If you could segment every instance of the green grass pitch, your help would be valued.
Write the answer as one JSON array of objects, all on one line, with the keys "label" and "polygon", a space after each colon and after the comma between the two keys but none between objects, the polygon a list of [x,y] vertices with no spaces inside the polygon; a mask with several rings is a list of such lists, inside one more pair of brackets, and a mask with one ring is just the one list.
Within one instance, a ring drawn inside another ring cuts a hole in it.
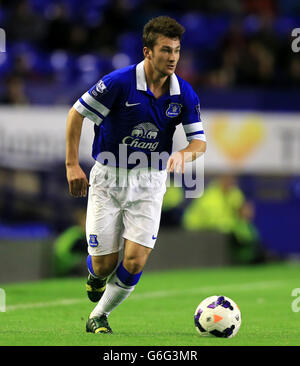
[{"label": "green grass pitch", "polygon": [[[250,267],[233,267],[213,269],[194,269],[144,273],[133,294],[110,315],[110,324],[115,334],[110,335],[85,333],[86,318],[95,305],[88,301],[85,291],[85,278],[52,279],[31,283],[0,285],[6,291],[6,312],[0,312],[0,346],[78,346],[198,346],[207,345],[238,346],[291,346],[300,345],[299,327],[300,321],[300,314],[292,303],[297,304],[297,298],[292,296],[293,289],[300,288],[300,269],[299,265],[283,264],[270,264]],[[242,316],[242,325],[238,334],[233,339],[209,338],[202,337],[196,332],[193,321],[194,312],[200,301],[213,294],[229,296],[239,305]]]}]

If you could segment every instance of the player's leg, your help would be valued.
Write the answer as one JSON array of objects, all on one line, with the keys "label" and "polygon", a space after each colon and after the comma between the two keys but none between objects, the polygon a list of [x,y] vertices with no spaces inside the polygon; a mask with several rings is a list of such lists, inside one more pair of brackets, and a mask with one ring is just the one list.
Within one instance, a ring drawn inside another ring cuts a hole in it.
[{"label": "player's leg", "polygon": [[141,245],[130,240],[126,239],[125,241],[124,256],[123,260],[119,264],[116,270],[107,283],[105,292],[98,304],[91,313],[90,317],[100,317],[104,315],[107,317],[110,313],[113,310],[125,300],[133,291],[141,276],[144,267],[151,252],[151,248]]},{"label": "player's leg", "polygon": [[92,265],[92,269],[93,269],[95,275],[100,278],[105,278],[109,276],[112,273],[116,266],[118,261],[119,252],[109,254],[96,256],[91,256]]},{"label": "player's leg", "polygon": [[112,273],[116,266],[118,261],[118,257],[119,253],[118,252],[100,256],[94,256],[88,255],[87,260],[87,265],[89,273],[86,285],[86,288],[89,299],[93,302],[98,302],[106,289],[106,285],[107,277]]},{"label": "player's leg", "polygon": [[86,288],[89,299],[94,302],[98,302],[105,291],[107,276],[111,274],[117,265],[120,242],[120,237],[123,227],[120,208],[116,201],[110,198],[108,183],[105,177],[111,176],[108,168],[99,164],[95,164],[90,173],[90,185],[88,199],[86,221],[86,235],[88,246],[88,250],[87,265],[89,274],[87,279]]},{"label": "player's leg", "polygon": [[124,268],[131,274],[136,275],[134,274],[139,274],[143,269],[152,250],[152,248],[147,247],[137,243],[128,239],[125,240],[125,245],[123,263]]},{"label": "player's leg", "polygon": [[123,237],[125,238],[124,259],[121,261],[116,270],[112,275],[107,283],[105,292],[97,305],[90,315],[90,322],[96,321],[88,327],[91,332],[110,333],[111,330],[107,322],[107,316],[130,295],[141,277],[142,271],[151,251],[155,244],[159,227],[160,216],[163,196],[165,192],[165,182],[166,176],[164,172],[157,172],[149,176],[149,173],[142,174],[138,170],[137,175],[134,171],[129,179],[129,187],[126,194],[126,201],[123,207],[123,220],[124,228]]},{"label": "player's leg", "polygon": [[[106,289],[106,285],[107,277],[112,273],[116,266],[118,261],[119,252],[115,252],[117,253],[113,253],[101,256],[93,256],[89,255],[87,261],[88,265],[88,269],[90,273],[88,278],[87,287],[88,294],[91,301],[96,302],[100,300],[104,296]],[[86,324],[86,331],[93,333],[113,333],[108,323],[106,314],[90,314]]]}]

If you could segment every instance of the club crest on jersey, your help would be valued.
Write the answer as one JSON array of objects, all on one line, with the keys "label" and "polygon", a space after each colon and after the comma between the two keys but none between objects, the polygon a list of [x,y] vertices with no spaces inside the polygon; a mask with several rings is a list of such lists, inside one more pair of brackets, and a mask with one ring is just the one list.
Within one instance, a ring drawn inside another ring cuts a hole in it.
[{"label": "club crest on jersey", "polygon": [[92,247],[96,247],[100,244],[99,243],[97,239],[97,235],[93,234],[90,234],[89,237],[89,245]]},{"label": "club crest on jersey", "polygon": [[181,109],[182,105],[178,103],[170,103],[166,111],[167,118],[168,117],[173,118],[178,116],[181,112]]}]

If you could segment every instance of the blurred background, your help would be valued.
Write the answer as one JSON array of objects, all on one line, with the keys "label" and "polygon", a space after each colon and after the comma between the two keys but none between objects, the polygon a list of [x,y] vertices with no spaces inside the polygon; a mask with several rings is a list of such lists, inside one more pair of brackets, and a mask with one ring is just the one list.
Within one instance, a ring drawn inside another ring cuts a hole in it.
[{"label": "blurred background", "polygon": [[[161,230],[156,249],[148,265],[150,269],[175,268],[185,266],[253,265],[273,261],[300,261],[300,53],[292,50],[292,30],[300,26],[300,2],[296,0],[153,0],[91,0],[87,2],[76,0],[1,0],[0,5],[0,26],[6,32],[6,52],[0,52],[0,283],[83,273],[86,250],[84,227],[86,200],[69,198],[64,163],[65,127],[68,110],[77,99],[104,75],[116,69],[138,62],[143,59],[141,37],[143,26],[150,18],[160,15],[168,15],[177,19],[186,29],[182,43],[182,53],[176,74],[191,83],[200,98],[202,117],[209,145],[205,156],[204,193],[201,198],[187,199],[183,188],[174,186],[168,189],[164,201]],[[80,161],[87,174],[93,163],[90,155],[93,135],[93,123],[86,120],[80,147]],[[184,137],[178,128],[173,143],[180,143]],[[186,249],[186,258],[183,264],[180,257],[183,243]]]}]

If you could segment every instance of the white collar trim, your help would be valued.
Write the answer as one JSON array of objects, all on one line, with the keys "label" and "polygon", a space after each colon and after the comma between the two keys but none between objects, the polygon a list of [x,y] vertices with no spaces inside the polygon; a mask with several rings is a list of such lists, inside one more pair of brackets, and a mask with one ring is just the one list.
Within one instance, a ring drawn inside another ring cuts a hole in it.
[{"label": "white collar trim", "polygon": [[[136,65],[136,84],[137,90],[146,91],[147,91],[147,85],[145,73],[144,68],[144,59],[143,61]],[[171,96],[174,95],[179,95],[181,94],[179,82],[177,76],[173,73],[170,78],[170,87],[169,91]]]},{"label": "white collar trim", "polygon": [[181,94],[179,82],[177,77],[175,73],[173,73],[170,78],[170,95],[179,95]]}]

